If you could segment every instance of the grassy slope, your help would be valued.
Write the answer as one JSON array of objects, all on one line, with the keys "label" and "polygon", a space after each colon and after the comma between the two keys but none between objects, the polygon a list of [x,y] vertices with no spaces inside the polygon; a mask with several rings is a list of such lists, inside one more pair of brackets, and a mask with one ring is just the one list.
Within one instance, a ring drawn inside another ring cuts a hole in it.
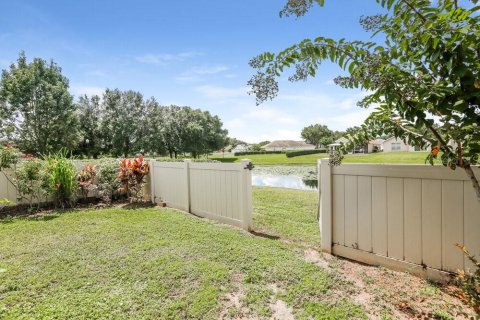
[{"label": "grassy slope", "polygon": [[277,188],[256,187],[254,190],[254,209],[255,207],[254,223],[256,230],[264,232],[268,234],[278,236],[300,244],[305,244],[315,246],[319,244],[320,240],[319,226],[317,222],[318,194],[315,192]]},{"label": "grassy slope", "polygon": [[[270,317],[272,312],[269,305],[279,299],[293,307],[297,318],[361,318],[365,316],[358,306],[335,295],[340,284],[321,268],[304,260],[291,245],[260,237],[255,237],[240,230],[217,224],[172,210],[151,208],[135,210],[115,209],[70,212],[36,219],[17,219],[0,222],[0,318],[11,319],[42,318],[74,318],[201,319],[252,317]],[[304,234],[319,230],[310,225],[314,215],[307,214],[289,227],[272,224],[274,231],[304,239]],[[256,223],[267,223],[272,216],[267,207],[261,207]],[[285,194],[263,196],[261,191],[256,190],[256,206],[263,197],[274,200],[290,196]],[[238,297],[239,303],[225,304],[227,293]],[[286,222],[286,212],[281,208],[273,209]],[[306,241],[316,241],[312,236],[306,236]]]},{"label": "grassy slope", "polygon": [[[346,163],[393,163],[416,164],[424,164],[427,153],[425,152],[393,152],[391,153],[378,153],[362,155],[346,155],[344,161]],[[261,165],[277,165],[275,164],[283,165],[306,164],[316,164],[319,159],[328,157],[328,154],[322,153],[324,154],[309,155],[287,158],[285,154],[248,155],[248,156],[239,157],[213,158],[214,159],[225,162],[229,162],[238,161],[243,158],[247,158],[252,160],[254,164]]]}]

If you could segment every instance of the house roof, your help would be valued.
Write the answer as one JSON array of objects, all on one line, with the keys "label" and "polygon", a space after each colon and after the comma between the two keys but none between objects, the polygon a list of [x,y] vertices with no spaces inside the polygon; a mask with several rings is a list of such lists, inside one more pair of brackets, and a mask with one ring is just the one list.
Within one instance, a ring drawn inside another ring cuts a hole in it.
[{"label": "house roof", "polygon": [[370,140],[369,143],[370,144],[376,145],[380,145],[386,140],[380,139],[372,139],[374,140]]},{"label": "house roof", "polygon": [[338,146],[342,143],[347,143],[348,141],[349,140],[343,137],[342,137],[338,139],[333,143],[328,145],[331,146]]},{"label": "house roof", "polygon": [[389,141],[393,139],[401,141],[401,139],[399,139],[394,136],[390,137],[384,140],[382,143]]},{"label": "house roof", "polygon": [[309,144],[304,141],[284,140],[277,140],[263,146],[263,148],[280,148],[299,147],[311,147],[314,145],[310,144]]}]

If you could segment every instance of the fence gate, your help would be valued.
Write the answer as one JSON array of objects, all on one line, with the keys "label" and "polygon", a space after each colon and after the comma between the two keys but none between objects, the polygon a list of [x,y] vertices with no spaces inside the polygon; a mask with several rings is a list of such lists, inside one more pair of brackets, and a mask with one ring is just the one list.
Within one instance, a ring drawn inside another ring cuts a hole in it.
[{"label": "fence gate", "polygon": [[[319,175],[321,242],[322,250],[363,262],[407,271],[438,280],[442,280],[448,278],[448,272],[471,268],[472,264],[454,244],[463,244],[475,255],[480,255],[480,203],[477,199],[469,178],[462,169],[452,170],[439,166],[417,165],[345,164],[334,167],[328,166],[328,159],[322,159],[319,163]],[[475,174],[480,177],[480,168],[474,167]]]},{"label": "fence gate", "polygon": [[169,207],[173,207],[196,215],[243,228],[248,231],[252,225],[252,196],[251,173],[251,160],[243,160],[239,163],[199,163],[188,160],[181,162],[163,162],[152,160],[150,164],[150,184],[151,200],[156,203],[162,201]]}]

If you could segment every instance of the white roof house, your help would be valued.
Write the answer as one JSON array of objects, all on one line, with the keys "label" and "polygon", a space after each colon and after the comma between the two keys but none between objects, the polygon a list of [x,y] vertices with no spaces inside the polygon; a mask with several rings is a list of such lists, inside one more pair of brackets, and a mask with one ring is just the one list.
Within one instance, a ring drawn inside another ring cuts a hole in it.
[{"label": "white roof house", "polygon": [[311,144],[306,143],[305,141],[283,140],[277,140],[263,146],[262,148],[267,151],[278,151],[299,150],[311,150],[315,149],[315,146]]},{"label": "white roof house", "polygon": [[328,145],[330,151],[335,151],[343,142],[344,144],[348,142],[348,139],[342,137],[338,139],[333,143]]},{"label": "white roof house", "polygon": [[233,153],[238,152],[244,152],[248,150],[248,145],[246,144],[240,144],[238,145],[233,148],[231,148],[231,152]]}]

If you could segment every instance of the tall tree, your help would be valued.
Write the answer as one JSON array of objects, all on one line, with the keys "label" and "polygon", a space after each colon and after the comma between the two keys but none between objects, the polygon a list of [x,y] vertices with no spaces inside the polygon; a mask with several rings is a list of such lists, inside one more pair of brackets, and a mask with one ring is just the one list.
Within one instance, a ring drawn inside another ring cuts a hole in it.
[{"label": "tall tree", "polygon": [[152,153],[156,155],[164,154],[166,152],[164,139],[163,134],[164,118],[165,108],[161,106],[154,98],[149,98],[145,103],[146,112],[147,116],[144,122],[142,132],[143,130],[142,137],[143,136],[141,148],[147,153]]},{"label": "tall tree", "polygon": [[183,129],[185,125],[180,113],[182,107],[174,106],[167,106],[163,111],[163,118],[162,135],[166,150],[171,158],[176,157],[182,148],[182,135]]},{"label": "tall tree", "polygon": [[36,57],[32,62],[28,63],[25,54],[21,52],[16,64],[12,64],[8,70],[3,70],[0,82],[0,138],[14,143],[24,152],[38,154],[47,154],[65,148],[71,151],[79,141],[80,137],[78,133],[78,119],[76,115],[72,96],[68,93],[69,84],[67,78],[62,75],[60,67],[53,61],[48,62]]},{"label": "tall tree", "polygon": [[301,135],[304,140],[308,143],[315,145],[316,150],[322,146],[326,146],[329,144],[333,143],[334,139],[334,133],[325,125],[317,124],[313,124],[302,129]]},{"label": "tall tree", "polygon": [[[442,163],[452,169],[459,167],[465,170],[480,201],[480,185],[470,165],[477,163],[480,151],[480,20],[478,0],[465,1],[449,0],[434,1],[424,0],[376,0],[378,4],[389,13],[360,18],[360,22],[366,31],[382,37],[376,42],[338,40],[322,37],[307,39],[276,54],[267,52],[251,60],[250,65],[259,69],[249,82],[259,103],[275,97],[278,91],[277,77],[289,67],[295,66],[296,71],[289,79],[293,81],[304,80],[311,76],[315,76],[322,61],[329,60],[337,64],[348,73],[335,79],[335,83],[345,88],[362,88],[370,93],[358,104],[363,107],[378,106],[363,125],[362,136],[350,137],[352,141],[365,139],[369,136],[393,135],[417,147],[432,146],[432,152],[427,159],[432,162],[441,153]],[[282,16],[295,15],[299,17],[305,15],[314,4],[323,5],[325,0],[289,0],[281,13]],[[431,132],[433,138],[428,137],[427,132]]]},{"label": "tall tree", "polygon": [[80,142],[75,152],[88,157],[98,158],[102,151],[102,144],[104,143],[101,128],[101,113],[100,96],[95,95],[90,98],[85,95],[80,97],[77,106],[77,110],[79,122],[79,127],[81,138]]},{"label": "tall tree", "polygon": [[107,149],[115,156],[122,156],[127,157],[138,152],[142,152],[143,126],[147,115],[142,94],[134,91],[121,91],[117,89],[112,90],[108,89],[104,92],[102,107],[103,111],[102,128],[102,132],[106,140],[105,144]]}]

